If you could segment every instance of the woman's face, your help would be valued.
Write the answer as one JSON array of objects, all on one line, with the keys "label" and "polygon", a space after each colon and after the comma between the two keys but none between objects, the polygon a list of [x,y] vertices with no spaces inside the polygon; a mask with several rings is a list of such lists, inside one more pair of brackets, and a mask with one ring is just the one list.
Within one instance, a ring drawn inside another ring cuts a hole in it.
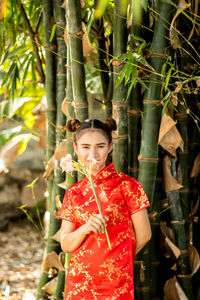
[{"label": "woman's face", "polygon": [[91,159],[95,159],[98,163],[92,163],[93,168],[92,166],[91,172],[94,176],[95,175],[102,169],[106,166],[106,162],[108,154],[112,151],[112,143],[109,144],[108,140],[104,135],[104,134],[99,131],[92,131],[89,130],[84,133],[78,138],[77,142],[74,146],[75,151],[78,156],[82,161],[88,170],[90,170],[91,164]]}]

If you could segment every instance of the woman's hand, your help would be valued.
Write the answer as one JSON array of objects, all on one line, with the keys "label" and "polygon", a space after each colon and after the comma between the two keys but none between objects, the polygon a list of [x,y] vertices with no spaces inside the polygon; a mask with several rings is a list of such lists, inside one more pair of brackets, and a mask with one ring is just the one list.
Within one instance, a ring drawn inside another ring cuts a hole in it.
[{"label": "woman's hand", "polygon": [[103,233],[105,232],[105,228],[107,224],[109,218],[100,214],[95,214],[91,216],[87,222],[84,226],[84,229],[86,234],[91,234],[89,233],[93,232],[97,234]]}]

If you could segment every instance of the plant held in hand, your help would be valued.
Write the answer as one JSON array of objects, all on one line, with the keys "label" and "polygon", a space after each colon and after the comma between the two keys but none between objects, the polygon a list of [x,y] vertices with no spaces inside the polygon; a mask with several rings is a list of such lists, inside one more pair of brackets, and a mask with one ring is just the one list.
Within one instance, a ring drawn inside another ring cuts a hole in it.
[{"label": "plant held in hand", "polygon": [[[91,156],[90,158],[90,162],[91,162],[89,170],[86,167],[81,161],[79,158],[78,162],[77,162],[73,160],[71,154],[67,154],[65,157],[61,158],[60,162],[60,166],[62,170],[68,173],[70,173],[74,171],[77,171],[85,175],[88,179],[91,185],[93,192],[98,208],[100,214],[103,215],[102,212],[101,208],[100,203],[97,197],[94,183],[92,177],[91,171],[94,166],[98,163],[96,159],[95,158]],[[106,227],[105,228],[105,232],[109,247],[110,251],[112,249],[110,241]]]}]

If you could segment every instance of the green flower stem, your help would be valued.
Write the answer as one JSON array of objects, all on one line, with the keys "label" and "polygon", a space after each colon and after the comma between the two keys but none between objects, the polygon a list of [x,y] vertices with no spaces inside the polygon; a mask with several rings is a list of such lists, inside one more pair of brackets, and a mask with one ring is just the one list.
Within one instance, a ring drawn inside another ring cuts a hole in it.
[{"label": "green flower stem", "polygon": [[[94,183],[91,176],[88,176],[88,178],[91,184],[92,188],[95,198],[98,208],[100,214],[103,215],[101,209],[101,207],[99,201],[97,197],[95,188]],[[105,232],[108,244],[109,246],[110,251],[112,248],[109,237],[106,226],[105,228]]]}]

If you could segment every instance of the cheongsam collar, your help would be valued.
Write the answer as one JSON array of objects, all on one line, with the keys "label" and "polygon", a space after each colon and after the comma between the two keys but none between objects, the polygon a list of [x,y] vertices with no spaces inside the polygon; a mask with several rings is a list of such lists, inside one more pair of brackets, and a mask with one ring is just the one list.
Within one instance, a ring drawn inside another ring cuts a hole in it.
[{"label": "cheongsam collar", "polygon": [[102,180],[104,180],[117,175],[117,172],[116,171],[113,163],[111,163],[98,172],[96,176],[92,176],[94,181],[94,182],[98,182]]}]

